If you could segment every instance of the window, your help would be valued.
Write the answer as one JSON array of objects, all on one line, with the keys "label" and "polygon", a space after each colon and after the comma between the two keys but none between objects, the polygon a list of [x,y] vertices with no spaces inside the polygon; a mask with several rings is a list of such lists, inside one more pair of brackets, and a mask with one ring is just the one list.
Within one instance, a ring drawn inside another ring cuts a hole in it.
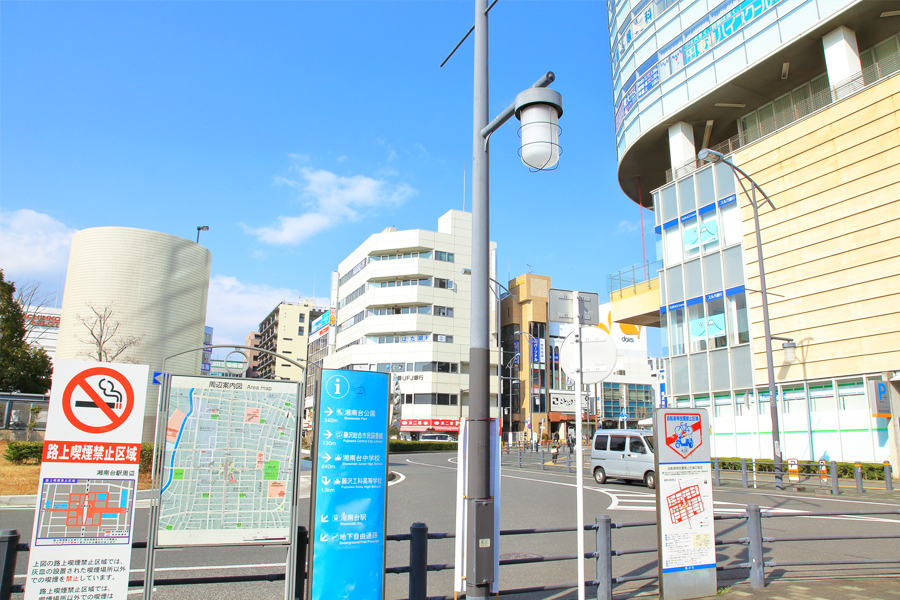
[{"label": "window", "polygon": [[719,249],[719,237],[717,216],[715,209],[703,214],[699,232],[700,242],[704,254]]},{"label": "window", "polygon": [[669,326],[671,355],[685,354],[685,339],[684,335],[685,323],[685,312],[683,308],[679,308],[669,312]]},{"label": "window", "polygon": [[434,280],[434,287],[442,289],[453,289],[453,282],[454,281],[435,277]]},{"label": "window", "polygon": [[434,251],[434,259],[440,261],[450,262],[454,262],[454,254],[452,253],[440,251]]},{"label": "window", "polygon": [[[366,289],[366,285],[365,283],[353,291],[344,298],[339,302],[339,308],[342,308],[364,294]],[[301,315],[300,322],[303,322],[303,315]]]},{"label": "window", "polygon": [[732,202],[722,207],[722,223],[724,238],[724,244],[726,247],[739,243],[741,239],[741,226],[739,206],[737,202]]},{"label": "window", "polygon": [[609,449],[610,452],[624,452],[626,447],[626,437],[617,435],[610,436]]},{"label": "window", "polygon": [[749,342],[749,329],[745,294],[742,292],[727,298],[728,305],[729,321],[728,331],[731,344],[735,345]]},{"label": "window", "polygon": [[723,297],[717,299],[708,301],[707,305],[708,311],[708,316],[706,320],[706,333],[711,348],[719,348],[727,346],[726,328],[725,321],[725,302]]},{"label": "window", "polygon": [[680,214],[684,214],[697,209],[694,187],[694,180],[693,176],[689,176],[678,182],[678,193],[680,201]]},{"label": "window", "polygon": [[682,262],[683,253],[682,250],[682,239],[681,230],[677,224],[663,231],[663,238],[665,247],[666,259],[666,265],[670,266]]},{"label": "window", "polygon": [[684,255],[685,260],[699,255],[700,251],[700,234],[698,220],[695,216],[683,222],[682,228]]},{"label": "window", "polygon": [[676,189],[674,184],[661,190],[662,200],[662,218],[663,222],[671,221],[679,216],[678,211]]},{"label": "window", "polygon": [[305,331],[304,326],[299,326],[298,329],[298,335],[305,335],[304,332]]},{"label": "window", "polygon": [[299,321],[300,323],[304,323],[305,321],[305,317],[306,315],[302,313],[300,313],[299,316]]},{"label": "window", "polygon": [[697,352],[706,350],[706,328],[707,326],[703,304],[701,302],[688,307],[688,313],[690,337],[690,346],[691,352]]},{"label": "window", "polygon": [[358,273],[365,267],[367,263],[368,257],[362,259],[359,263],[352,268],[351,271],[342,276],[339,281],[339,286],[344,284],[351,278]]},{"label": "window", "polygon": [[630,453],[639,454],[646,454],[646,448],[641,438],[633,438],[629,438],[630,442]]},{"label": "window", "polygon": [[436,316],[449,317],[453,317],[453,308],[449,307],[444,307],[435,305],[433,308],[435,317]]}]

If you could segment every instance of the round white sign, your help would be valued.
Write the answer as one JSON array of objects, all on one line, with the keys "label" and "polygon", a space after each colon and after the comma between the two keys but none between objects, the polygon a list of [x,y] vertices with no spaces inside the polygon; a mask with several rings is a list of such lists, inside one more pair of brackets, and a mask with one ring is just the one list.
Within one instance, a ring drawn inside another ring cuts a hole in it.
[{"label": "round white sign", "polygon": [[[603,330],[593,326],[585,326],[581,328],[582,345],[582,384],[593,384],[603,382],[615,369],[617,358],[617,349],[613,338]],[[560,365],[567,375],[571,377],[575,375],[578,368],[578,346],[575,340],[575,330],[565,338],[561,347],[559,359]]]}]

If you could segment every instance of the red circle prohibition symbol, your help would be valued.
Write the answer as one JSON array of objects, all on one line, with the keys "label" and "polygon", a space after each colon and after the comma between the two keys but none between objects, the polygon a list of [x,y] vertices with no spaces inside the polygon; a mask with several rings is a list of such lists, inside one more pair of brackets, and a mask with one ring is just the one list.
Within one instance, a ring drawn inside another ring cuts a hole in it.
[{"label": "red circle prohibition symbol", "polygon": [[[62,399],[63,411],[70,423],[78,429],[87,433],[99,434],[111,431],[122,425],[128,418],[134,406],[134,391],[128,379],[114,369],[105,367],[93,367],[79,373],[72,378],[65,388]],[[124,403],[124,409],[121,416],[117,415],[87,382],[87,378],[96,375],[104,375],[114,379],[123,386],[126,396]],[[72,395],[76,387],[80,387],[110,420],[110,424],[99,426],[91,426],[80,421],[73,411]]]}]

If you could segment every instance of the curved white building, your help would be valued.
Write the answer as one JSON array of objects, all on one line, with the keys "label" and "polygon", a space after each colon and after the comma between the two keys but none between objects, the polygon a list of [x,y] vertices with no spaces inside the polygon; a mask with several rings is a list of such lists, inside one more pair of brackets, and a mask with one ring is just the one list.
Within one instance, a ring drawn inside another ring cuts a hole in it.
[{"label": "curved white building", "polygon": [[[613,320],[659,327],[667,358],[666,384],[669,406],[707,408],[712,416],[714,452],[720,456],[771,457],[776,440],[786,459],[893,462],[895,474],[900,458],[900,242],[900,2],[840,0],[608,0],[619,184],[627,196],[655,212],[658,263],[637,269],[639,282],[612,277]],[[698,162],[697,152],[705,147],[721,153],[753,179],[773,202],[759,205],[759,224],[772,335],[778,440],[773,439],[755,224],[749,198],[727,164]],[[892,409],[875,408],[875,385],[887,382]],[[796,357],[782,348],[796,343]]]},{"label": "curved white building", "polygon": [[[84,340],[90,340],[90,333],[78,316],[90,321],[94,317],[91,306],[100,310],[109,306],[119,327],[117,336],[133,336],[142,339],[140,344],[124,352],[116,361],[150,365],[150,371],[161,371],[164,357],[203,344],[211,259],[209,250],[187,239],[159,232],[121,227],[102,227],[82,230],[74,235],[69,260],[56,353],[57,359],[98,360],[89,356],[96,347]],[[167,370],[172,373],[199,374],[202,354],[198,352],[175,358],[167,363]],[[153,439],[159,386],[148,384],[144,429],[144,440]]]}]

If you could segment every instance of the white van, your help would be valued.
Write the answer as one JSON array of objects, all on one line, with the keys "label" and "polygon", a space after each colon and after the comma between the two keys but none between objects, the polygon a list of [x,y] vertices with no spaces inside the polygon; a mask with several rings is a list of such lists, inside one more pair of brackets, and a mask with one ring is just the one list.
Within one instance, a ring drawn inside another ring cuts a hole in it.
[{"label": "white van", "polygon": [[422,441],[426,441],[449,442],[456,443],[457,439],[447,434],[442,434],[432,433],[430,434],[424,434],[420,435],[419,440]]},{"label": "white van", "polygon": [[653,432],[646,430],[618,429],[601,429],[596,432],[591,448],[591,471],[597,483],[602,484],[609,478],[643,481],[650,489],[655,489],[654,445]]}]

